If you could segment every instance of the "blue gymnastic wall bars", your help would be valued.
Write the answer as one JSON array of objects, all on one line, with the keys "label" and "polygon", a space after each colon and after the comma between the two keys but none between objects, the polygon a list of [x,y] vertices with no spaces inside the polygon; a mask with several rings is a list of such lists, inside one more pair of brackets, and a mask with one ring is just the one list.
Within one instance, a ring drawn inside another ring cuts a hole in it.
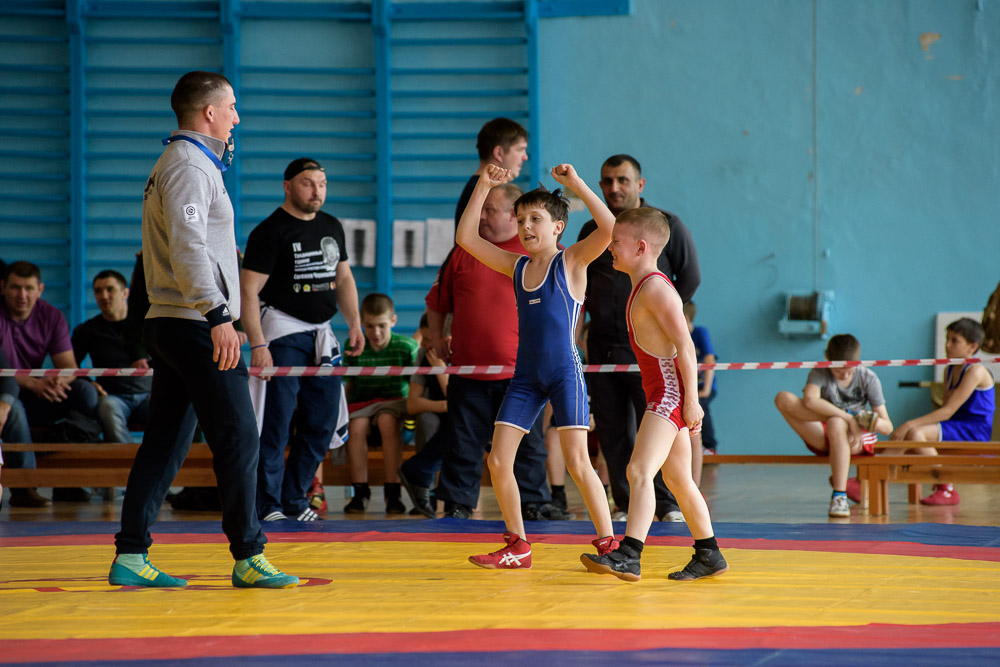
[{"label": "blue gymnastic wall bars", "polygon": [[[356,270],[363,291],[388,291],[401,306],[401,331],[413,330],[435,267],[392,269],[392,220],[451,217],[460,186],[475,167],[474,134],[487,118],[507,114],[530,127],[532,159],[522,184],[547,183],[551,164],[571,160],[595,186],[602,160],[613,153],[631,152],[643,163],[648,202],[674,211],[690,226],[699,251],[704,279],[694,299],[724,361],[821,359],[823,342],[782,340],[775,331],[787,291],[822,289],[836,292],[834,328],[858,335],[866,358],[931,356],[934,312],[981,309],[1000,275],[996,192],[1000,191],[997,38],[1000,33],[1000,0],[802,0],[437,2],[320,2],[0,1],[0,257],[32,259],[44,267],[47,298],[66,310],[73,325],[96,312],[88,281],[102,267],[129,272],[138,242],[142,184],[174,122],[165,99],[179,74],[195,67],[223,72],[235,83],[243,123],[238,129],[238,157],[228,182],[238,213],[240,240],[281,202],[280,171],[293,156],[311,155],[325,163],[330,181],[329,211],[343,218],[377,220],[376,266]],[[801,448],[770,402],[778,389],[802,390],[804,371],[723,372],[714,405],[722,451],[798,452]],[[892,417],[898,422],[926,409],[925,393],[895,388],[899,379],[930,379],[929,370],[880,370]],[[585,216],[575,212],[565,239],[573,240]]]}]

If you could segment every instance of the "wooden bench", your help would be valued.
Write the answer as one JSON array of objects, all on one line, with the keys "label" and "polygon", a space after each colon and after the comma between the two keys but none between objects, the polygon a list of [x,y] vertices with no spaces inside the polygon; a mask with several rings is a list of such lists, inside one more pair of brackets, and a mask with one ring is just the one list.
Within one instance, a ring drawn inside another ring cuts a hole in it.
[{"label": "wooden bench", "polygon": [[[911,454],[864,456],[852,457],[852,465],[856,466],[861,490],[861,510],[874,516],[889,515],[888,483],[910,483],[908,496],[911,503],[918,502],[920,495],[920,483],[957,483],[1000,484],[1000,442],[943,442],[933,443],[896,441],[880,441],[875,446],[876,451],[933,447],[940,451],[938,456]],[[829,465],[829,457],[809,455],[737,455],[717,454],[704,457],[704,464]]]},{"label": "wooden bench", "polygon": [[[139,445],[135,443],[3,443],[3,452],[30,451],[45,455],[37,456],[37,469],[16,469],[5,466],[0,474],[0,485],[13,488],[36,487],[124,487]],[[193,443],[187,456],[171,486],[216,487],[211,453],[206,443]],[[351,485],[349,468],[346,464],[334,465],[327,456],[323,463],[324,485],[347,486]],[[369,483],[374,486],[385,482],[381,450],[369,450]],[[415,454],[413,448],[404,448],[403,460]],[[489,471],[483,471],[487,481]]]}]

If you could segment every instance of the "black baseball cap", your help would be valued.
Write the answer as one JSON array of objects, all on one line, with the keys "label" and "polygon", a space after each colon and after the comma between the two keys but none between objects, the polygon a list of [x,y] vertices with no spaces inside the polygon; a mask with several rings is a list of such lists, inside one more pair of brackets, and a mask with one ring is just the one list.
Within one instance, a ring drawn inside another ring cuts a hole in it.
[{"label": "black baseball cap", "polygon": [[284,172],[284,180],[289,181],[302,172],[308,170],[317,170],[325,173],[325,169],[314,159],[306,157],[302,157],[292,161],[286,168]]}]

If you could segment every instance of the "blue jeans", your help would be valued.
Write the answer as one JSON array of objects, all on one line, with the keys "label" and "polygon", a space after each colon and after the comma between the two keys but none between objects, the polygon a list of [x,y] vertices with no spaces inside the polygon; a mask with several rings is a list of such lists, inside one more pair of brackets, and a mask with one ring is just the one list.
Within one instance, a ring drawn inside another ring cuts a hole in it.
[{"label": "blue jeans", "polygon": [[149,417],[149,393],[139,393],[137,394],[111,394],[99,398],[97,410],[98,419],[106,442],[125,443],[133,441],[128,427],[129,423],[140,424],[144,427]]},{"label": "blue jeans", "polygon": [[[339,376],[321,377],[274,377],[268,381],[260,440],[260,453],[257,477],[257,514],[261,519],[274,511],[298,514],[308,506],[306,493],[329,447],[337,423],[342,383]],[[270,342],[268,346],[275,366],[315,366],[315,332],[303,332],[282,337]],[[293,413],[295,417],[294,435],[291,435]],[[290,448],[286,461],[284,454],[286,445]]]},{"label": "blue jeans", "polygon": [[266,540],[255,513],[256,479],[259,439],[248,387],[249,374],[242,358],[235,369],[220,371],[217,363],[212,361],[213,345],[208,322],[163,317],[144,320],[144,339],[154,370],[147,427],[129,476],[121,512],[121,531],[114,536],[118,554],[145,554],[152,543],[150,532],[169,488],[189,449],[197,418],[213,455],[213,464],[222,506],[222,527],[234,558],[240,560],[263,552]]},{"label": "blue jeans", "polygon": [[[436,494],[438,499],[474,508],[478,502],[485,454],[491,443],[495,420],[509,384],[510,379],[484,381],[452,376],[449,381],[447,400],[452,436],[451,446],[445,453]],[[544,443],[541,411],[530,431],[523,437],[515,457],[514,472],[519,488],[522,503],[548,503],[552,499],[546,479],[545,463],[547,455]]]},{"label": "blue jeans", "polygon": [[[15,399],[8,414],[7,419],[0,433],[0,440],[11,443],[31,443],[30,431],[24,408],[20,400]],[[35,452],[8,452],[4,455],[5,465],[11,468],[23,469],[36,467]]]}]

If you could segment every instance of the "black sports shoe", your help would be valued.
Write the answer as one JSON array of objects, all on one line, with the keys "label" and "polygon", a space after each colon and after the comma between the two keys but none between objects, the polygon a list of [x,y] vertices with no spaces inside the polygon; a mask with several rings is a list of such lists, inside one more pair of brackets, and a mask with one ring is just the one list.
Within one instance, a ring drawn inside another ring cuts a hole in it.
[{"label": "black sports shoe", "polygon": [[386,498],[385,504],[386,510],[386,514],[406,514],[406,509],[400,498],[390,498]]},{"label": "black sports shoe", "polygon": [[472,515],[472,508],[456,503],[449,509],[447,509],[444,516],[447,517],[459,519],[469,519]]},{"label": "black sports shoe", "polygon": [[410,482],[401,467],[398,472],[398,476],[410,499],[414,507],[409,514],[421,514],[428,518],[435,518],[436,512],[434,507],[431,502],[431,490],[427,487],[419,486]]},{"label": "black sports shoe", "polygon": [[558,489],[552,489],[552,504],[559,509],[565,512],[568,510],[568,502],[565,490],[565,487]]},{"label": "black sports shoe", "polygon": [[365,513],[369,499],[369,497],[355,495],[344,508],[344,514],[350,514]]},{"label": "black sports shoe", "polygon": [[601,574],[611,574],[625,581],[634,582],[639,581],[641,577],[640,559],[635,556],[629,556],[620,547],[605,555],[586,553],[581,555],[580,560],[590,572]]},{"label": "black sports shoe", "polygon": [[544,503],[539,508],[539,512],[541,520],[571,520],[575,518],[575,514],[564,510],[552,503]]},{"label": "black sports shoe", "polygon": [[670,573],[667,579],[678,581],[688,581],[718,576],[728,572],[728,564],[719,550],[711,549],[696,549],[691,560],[682,570]]}]

